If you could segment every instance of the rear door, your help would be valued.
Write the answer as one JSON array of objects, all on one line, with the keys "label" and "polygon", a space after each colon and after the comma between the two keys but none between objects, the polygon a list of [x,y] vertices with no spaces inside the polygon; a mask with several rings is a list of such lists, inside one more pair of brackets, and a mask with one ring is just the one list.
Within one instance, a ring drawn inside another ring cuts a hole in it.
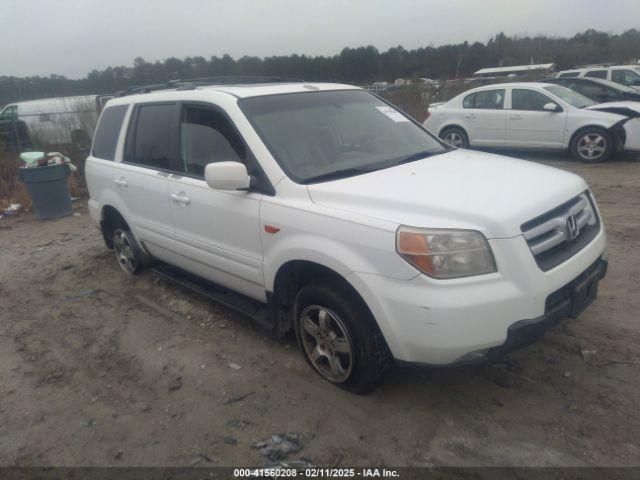
[{"label": "rear door", "polygon": [[505,144],[506,138],[506,113],[504,109],[505,93],[505,89],[494,89],[478,91],[467,96],[463,100],[463,122],[469,136],[469,140],[471,145],[500,146]]},{"label": "rear door", "polygon": [[242,138],[223,111],[209,105],[184,103],[182,107],[179,125],[179,156],[180,164],[170,179],[169,189],[175,227],[175,237],[179,254],[181,267],[216,283],[262,301],[266,300],[262,267],[262,249],[259,217],[262,194],[256,192],[215,190],[209,187],[204,178],[204,167],[211,162],[234,161],[245,163],[250,173],[254,167],[253,158]]},{"label": "rear door", "polygon": [[550,97],[536,90],[525,88],[511,88],[510,106],[507,122],[507,145],[515,147],[535,147],[558,148],[563,146],[564,136],[568,113],[564,110],[557,112],[544,111],[543,106],[549,103],[553,103],[559,106],[557,102]]},{"label": "rear door", "polygon": [[130,218],[127,218],[137,240],[143,243],[153,256],[171,263],[175,258],[175,244],[173,236],[173,222],[168,190],[169,186],[168,176],[177,157],[177,136],[178,104],[174,102],[136,104],[129,125],[123,159],[112,179],[115,189],[129,209]]}]

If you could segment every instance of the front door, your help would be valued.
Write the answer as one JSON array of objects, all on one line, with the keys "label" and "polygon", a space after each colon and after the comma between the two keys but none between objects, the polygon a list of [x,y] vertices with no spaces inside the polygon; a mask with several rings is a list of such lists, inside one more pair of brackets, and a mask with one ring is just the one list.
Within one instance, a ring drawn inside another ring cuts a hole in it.
[{"label": "front door", "polygon": [[567,112],[563,110],[555,112],[544,110],[544,106],[550,103],[558,105],[554,100],[542,93],[532,89],[514,88],[511,92],[511,108],[507,113],[507,145],[515,147],[534,147],[559,148],[563,146],[567,117]]},{"label": "front door", "polygon": [[169,196],[174,219],[175,235],[181,266],[185,269],[221,285],[262,301],[266,299],[262,267],[262,249],[259,217],[262,194],[253,192],[213,190],[204,180],[204,168],[209,163],[223,161],[246,162],[249,151],[227,116],[214,108],[184,104],[180,115],[180,164],[169,179]]}]

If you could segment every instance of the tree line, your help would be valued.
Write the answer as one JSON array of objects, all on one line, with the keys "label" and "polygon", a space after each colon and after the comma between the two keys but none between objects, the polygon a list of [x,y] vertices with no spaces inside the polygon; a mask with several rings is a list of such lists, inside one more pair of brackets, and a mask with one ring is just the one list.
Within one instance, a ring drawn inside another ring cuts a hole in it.
[{"label": "tree line", "polygon": [[376,81],[392,82],[397,78],[428,78],[443,79],[467,77],[480,68],[535,63],[555,63],[561,69],[582,65],[605,62],[623,62],[633,59],[640,59],[640,30],[632,29],[620,34],[611,34],[594,30],[588,30],[569,38],[540,36],[530,37],[507,36],[503,33],[498,34],[485,43],[480,42],[452,44],[435,47],[430,46],[408,50],[399,45],[382,52],[372,46],[343,49],[339,54],[331,56],[317,56],[297,55],[264,57],[246,56],[235,59],[228,54],[206,58],[199,56],[180,59],[172,57],[162,61],[148,62],[138,56],[131,66],[118,66],[89,72],[83,79],[69,79],[60,75],[24,77],[0,76],[0,105],[22,100],[96,93],[111,93],[136,85],[166,82],[173,79],[183,79],[221,75],[250,75],[304,79],[308,81],[334,81],[358,84],[369,84]]}]

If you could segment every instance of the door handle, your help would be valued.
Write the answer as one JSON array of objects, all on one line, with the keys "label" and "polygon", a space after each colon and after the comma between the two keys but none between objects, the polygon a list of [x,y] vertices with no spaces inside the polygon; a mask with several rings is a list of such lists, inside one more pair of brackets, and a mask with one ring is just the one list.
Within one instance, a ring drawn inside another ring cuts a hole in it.
[{"label": "door handle", "polygon": [[125,188],[128,186],[128,182],[122,178],[118,178],[113,180],[115,184],[119,187],[124,189]]},{"label": "door handle", "polygon": [[521,115],[517,115],[515,116],[510,116],[509,119],[512,120],[522,120],[523,117]]},{"label": "door handle", "polygon": [[178,194],[171,194],[171,199],[177,203],[179,203],[185,205],[189,205],[190,203],[190,198],[185,195],[183,191]]}]

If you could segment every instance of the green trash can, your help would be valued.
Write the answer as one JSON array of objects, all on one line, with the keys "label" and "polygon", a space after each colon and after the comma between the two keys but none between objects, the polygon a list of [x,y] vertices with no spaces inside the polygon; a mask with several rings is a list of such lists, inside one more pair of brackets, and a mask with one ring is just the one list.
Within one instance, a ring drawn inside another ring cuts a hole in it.
[{"label": "green trash can", "polygon": [[19,168],[19,172],[20,178],[26,185],[38,219],[42,220],[62,217],[70,215],[73,213],[72,205],[67,178],[71,172],[66,164],[58,165],[29,168]]}]

